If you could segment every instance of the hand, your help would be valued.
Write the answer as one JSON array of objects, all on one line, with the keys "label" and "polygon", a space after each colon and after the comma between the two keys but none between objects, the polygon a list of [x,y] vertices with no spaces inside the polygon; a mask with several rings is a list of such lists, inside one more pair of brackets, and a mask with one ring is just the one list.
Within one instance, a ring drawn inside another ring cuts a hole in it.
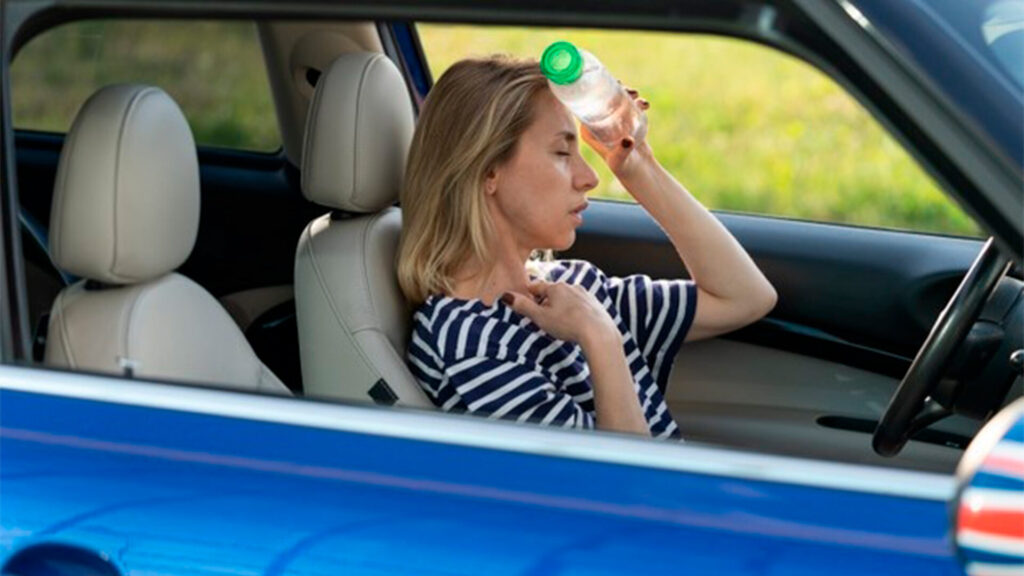
[{"label": "hand", "polygon": [[607,337],[614,335],[616,339],[620,338],[618,329],[608,312],[592,294],[580,286],[563,283],[549,283],[542,280],[530,282],[528,287],[530,294],[506,292],[501,299],[516,312],[530,319],[549,335],[561,340],[578,343],[582,345],[594,338]]},{"label": "hand", "polygon": [[[609,146],[597,140],[585,125],[580,125],[580,133],[582,138],[604,161],[616,176],[627,174],[636,168],[636,165],[641,164],[642,156],[650,156],[650,150],[645,137],[645,133],[640,135],[639,142],[632,137],[626,137],[616,146]],[[637,91],[628,87],[624,87],[627,93],[635,102],[641,111],[646,112],[650,107],[650,102],[640,97]],[[635,149],[638,153],[633,153]]]}]

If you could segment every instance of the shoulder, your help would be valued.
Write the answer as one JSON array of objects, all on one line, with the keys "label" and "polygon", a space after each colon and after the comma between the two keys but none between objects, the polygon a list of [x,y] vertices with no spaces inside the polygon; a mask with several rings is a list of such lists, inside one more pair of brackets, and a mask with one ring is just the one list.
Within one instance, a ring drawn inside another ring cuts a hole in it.
[{"label": "shoulder", "polygon": [[498,327],[509,324],[508,311],[497,303],[489,307],[479,300],[463,300],[440,296],[431,296],[413,314],[413,338],[418,338],[429,345],[439,358],[448,363],[458,361],[490,347],[483,340],[491,341],[505,332]]},{"label": "shoulder", "polygon": [[548,267],[544,278],[550,282],[563,282],[580,285],[585,288],[592,290],[595,286],[602,287],[609,279],[599,267],[585,260],[577,259],[564,259],[545,263]]}]

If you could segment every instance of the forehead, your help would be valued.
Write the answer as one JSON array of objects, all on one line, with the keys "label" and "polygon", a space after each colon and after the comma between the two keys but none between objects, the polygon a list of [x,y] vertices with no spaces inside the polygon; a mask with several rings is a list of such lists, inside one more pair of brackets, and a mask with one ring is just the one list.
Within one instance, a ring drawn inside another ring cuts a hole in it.
[{"label": "forehead", "polygon": [[576,126],[572,115],[566,106],[559,101],[549,90],[544,90],[538,95],[535,105],[533,122],[527,132],[532,132],[534,136],[547,138],[552,137],[562,132],[576,133]]}]

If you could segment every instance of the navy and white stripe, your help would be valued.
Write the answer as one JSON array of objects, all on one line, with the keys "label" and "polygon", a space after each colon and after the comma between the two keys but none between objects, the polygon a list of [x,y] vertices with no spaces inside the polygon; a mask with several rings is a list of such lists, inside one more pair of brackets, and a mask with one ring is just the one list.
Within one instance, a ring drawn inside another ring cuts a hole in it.
[{"label": "navy and white stripe", "polygon": [[[553,338],[499,300],[488,307],[480,299],[466,300],[433,295],[415,312],[413,333],[408,350],[408,366],[433,402],[444,410],[466,412],[497,418],[574,428],[595,428],[595,413],[589,367],[579,345]],[[679,437],[679,430],[667,408],[663,394],[674,359],[692,323],[696,304],[696,286],[690,281],[653,280],[644,274],[611,279],[595,266],[582,260],[562,260],[544,264],[547,281],[577,284],[591,292],[604,305],[622,333],[623,349],[639,400],[653,437]]]}]

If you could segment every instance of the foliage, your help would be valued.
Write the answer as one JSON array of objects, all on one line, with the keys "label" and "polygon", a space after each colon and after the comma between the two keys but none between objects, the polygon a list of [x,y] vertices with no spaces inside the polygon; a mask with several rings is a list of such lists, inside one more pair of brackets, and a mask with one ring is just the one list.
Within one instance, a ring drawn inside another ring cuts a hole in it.
[{"label": "foliage", "polygon": [[[435,25],[419,25],[421,41],[435,79],[458,58],[500,53],[537,58],[550,42],[565,39],[593,52],[624,84],[634,87],[651,103],[649,140],[659,159],[700,201],[712,209],[777,215],[792,218],[965,235],[979,235],[977,227],[858,102],[824,74],[800,60],[748,41],[669,33]],[[603,180],[594,196],[630,201],[630,197],[595,155],[588,149],[583,152]]]},{"label": "foliage", "polygon": [[186,114],[198,143],[266,151],[276,150],[281,142],[255,25],[250,22],[81,21],[53,29],[30,41],[14,60],[12,68],[12,107],[15,127],[65,133],[80,105],[99,87],[113,83],[144,83],[160,86],[176,100]]},{"label": "foliage", "polygon": [[[499,52],[536,57],[554,39],[568,39],[594,52],[625,83],[636,88],[652,103],[650,140],[661,162],[710,208],[813,220],[977,236],[977,226],[950,200],[876,121],[852,98],[826,76],[800,60],[745,41],[679,34],[435,25],[419,25],[422,43],[435,78],[459,57]],[[255,27],[248,22],[82,21],[53,29],[27,43],[11,67],[14,126],[64,133],[80,105],[97,87],[116,82],[142,82],[161,86],[181,104],[199,143],[267,151],[280,147],[280,137]],[[603,180],[594,196],[629,201],[629,196],[591,151],[583,151]]]}]

